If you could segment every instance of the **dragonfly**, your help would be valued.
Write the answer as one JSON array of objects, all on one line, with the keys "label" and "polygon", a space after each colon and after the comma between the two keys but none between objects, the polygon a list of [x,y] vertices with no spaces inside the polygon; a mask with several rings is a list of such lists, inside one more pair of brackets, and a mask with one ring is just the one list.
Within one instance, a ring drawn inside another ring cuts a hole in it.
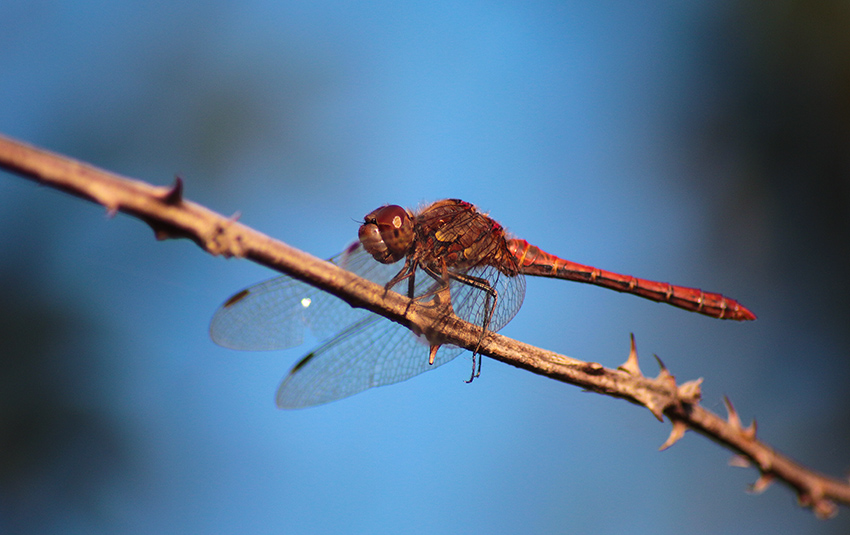
[{"label": "dragonfly", "polygon": [[[511,237],[500,224],[468,202],[445,198],[414,212],[395,205],[386,205],[366,215],[354,243],[328,261],[413,300],[425,300],[447,290],[452,314],[481,327],[481,336],[501,329],[517,314],[525,294],[525,275],[555,278],[587,283],[649,299],[719,319],[747,321],[757,317],[739,302],[717,293],[614,273],[561,259],[521,239]],[[295,364],[278,388],[276,400],[278,407],[289,409],[309,407],[341,399],[373,387],[397,383],[450,362],[464,350],[449,344],[440,346],[398,324],[363,309],[353,308],[342,300],[284,274],[236,292],[219,307],[212,318],[210,331],[213,342],[228,348],[243,350],[279,350],[301,345],[306,329],[325,341]],[[473,352],[473,377],[477,374]]]}]

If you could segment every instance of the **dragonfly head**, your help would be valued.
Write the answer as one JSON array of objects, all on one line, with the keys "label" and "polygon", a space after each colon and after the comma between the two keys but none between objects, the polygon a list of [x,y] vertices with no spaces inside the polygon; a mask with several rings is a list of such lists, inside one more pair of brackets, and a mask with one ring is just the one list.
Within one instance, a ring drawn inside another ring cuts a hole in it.
[{"label": "dragonfly head", "polygon": [[389,264],[394,263],[405,257],[412,245],[414,237],[413,222],[410,214],[402,207],[395,205],[386,205],[365,216],[364,223],[359,230],[359,239],[364,248],[377,260],[382,263]]}]

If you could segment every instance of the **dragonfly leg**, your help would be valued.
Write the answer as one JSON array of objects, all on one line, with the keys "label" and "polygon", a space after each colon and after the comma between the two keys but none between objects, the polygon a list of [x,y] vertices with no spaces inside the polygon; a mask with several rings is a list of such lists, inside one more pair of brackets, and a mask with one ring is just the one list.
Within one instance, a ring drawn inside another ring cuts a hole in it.
[{"label": "dragonfly leg", "polygon": [[390,291],[397,284],[403,280],[408,279],[409,282],[408,287],[408,297],[412,299],[413,297],[413,291],[415,284],[415,278],[416,264],[411,261],[410,257],[406,257],[405,264],[402,268],[390,281],[385,284],[385,290]]},{"label": "dragonfly leg", "polygon": [[472,382],[476,377],[480,376],[481,368],[481,359],[478,352],[484,337],[488,330],[498,302],[498,293],[488,280],[482,278],[464,274],[449,273],[449,277],[458,282],[468,285],[485,293],[484,314],[481,326],[482,330],[476,348],[473,352],[472,373],[468,382]]},{"label": "dragonfly leg", "polygon": [[[417,261],[412,261],[408,257],[403,268],[384,286],[387,292],[404,279],[408,279],[408,288],[407,295],[409,299],[413,299],[420,300],[437,294],[448,286],[447,277],[443,277],[431,268],[424,265],[420,265]],[[421,295],[415,296],[415,274],[418,267],[424,271],[440,284],[436,287],[434,287]]]},{"label": "dragonfly leg", "polygon": [[447,270],[444,264],[439,272],[432,266],[421,264],[421,269],[439,283],[427,292],[417,297],[418,300],[436,294],[448,288],[448,280],[450,279],[477,289],[485,293],[484,312],[481,327],[481,333],[472,357],[472,372],[470,378],[465,382],[471,382],[481,374],[481,359],[478,351],[488,330],[498,302],[498,293],[487,279],[465,274],[455,273]]}]

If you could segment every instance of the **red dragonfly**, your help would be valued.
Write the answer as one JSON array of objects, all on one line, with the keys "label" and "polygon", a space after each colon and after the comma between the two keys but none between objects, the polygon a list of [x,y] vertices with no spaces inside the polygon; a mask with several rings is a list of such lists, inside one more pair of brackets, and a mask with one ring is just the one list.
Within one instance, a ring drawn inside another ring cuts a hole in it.
[{"label": "red dragonfly", "polygon": [[[483,327],[483,332],[500,330],[515,316],[524,299],[526,274],[584,282],[635,295],[720,319],[755,320],[755,315],[738,302],[715,293],[622,275],[560,259],[520,239],[510,238],[502,226],[469,203],[454,199],[439,200],[416,213],[395,205],[384,206],[367,215],[359,231],[359,240],[329,261],[412,299],[423,299],[448,287],[453,311],[460,318]],[[276,400],[280,408],[299,408],[331,402],[372,387],[395,383],[442,365],[456,357],[462,349],[446,345],[426,358],[430,344],[404,327],[362,309],[355,309],[329,294],[287,276],[279,276],[236,293],[217,310],[211,322],[211,339],[225,347],[247,350],[274,350],[300,345],[306,326],[318,337],[331,337],[294,366],[278,389]]]}]

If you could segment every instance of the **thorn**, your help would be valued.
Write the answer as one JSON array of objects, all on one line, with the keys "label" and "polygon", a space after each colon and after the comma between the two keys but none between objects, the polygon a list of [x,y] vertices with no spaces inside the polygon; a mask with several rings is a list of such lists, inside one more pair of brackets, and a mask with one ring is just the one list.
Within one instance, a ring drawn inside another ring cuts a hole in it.
[{"label": "thorn", "polygon": [[435,361],[436,355],[438,350],[441,346],[441,344],[431,344],[430,346],[429,359],[429,365],[433,365]]},{"label": "thorn", "polygon": [[675,378],[669,371],[666,367],[661,359],[657,355],[653,355],[658,363],[660,369],[660,373],[656,378],[657,381],[667,381],[671,383],[675,388]]},{"label": "thorn", "polygon": [[756,436],[757,428],[757,424],[754,418],[749,427],[743,429],[742,432],[745,438],[749,440],[755,440]]},{"label": "thorn", "polygon": [[700,378],[695,380],[689,381],[681,385],[678,390],[678,397],[684,402],[691,404],[695,404],[699,402],[701,398],[701,384],[704,379]]},{"label": "thorn", "polygon": [[726,407],[728,415],[727,422],[733,427],[739,431],[743,430],[740,419],[737,413],[728,397],[724,395],[724,403]]},{"label": "thorn", "polygon": [[743,468],[750,468],[751,464],[750,460],[746,457],[740,454],[736,454],[730,458],[729,462],[729,466]]},{"label": "thorn", "polygon": [[772,483],[774,478],[772,474],[765,473],[760,476],[757,481],[748,487],[748,492],[755,494],[760,494],[769,487]]},{"label": "thorn", "polygon": [[680,420],[674,420],[673,423],[671,432],[668,438],[664,444],[659,448],[659,451],[663,451],[670,447],[682,438],[687,430],[688,430],[688,426],[684,422]]},{"label": "thorn", "polygon": [[618,369],[630,374],[631,375],[641,377],[643,375],[639,367],[634,334],[630,333],[630,350],[629,355],[625,363],[619,366]]},{"label": "thorn", "polygon": [[663,422],[663,408],[660,408],[655,401],[648,401],[645,405],[660,422]]},{"label": "thorn", "polygon": [[183,189],[183,179],[178,175],[175,178],[174,184],[164,193],[159,197],[165,204],[176,205],[182,201]]},{"label": "thorn", "polygon": [[170,227],[165,224],[151,220],[146,220],[146,221],[153,231],[156,240],[161,241],[168,239],[175,239],[181,236],[174,232],[174,227]]}]

